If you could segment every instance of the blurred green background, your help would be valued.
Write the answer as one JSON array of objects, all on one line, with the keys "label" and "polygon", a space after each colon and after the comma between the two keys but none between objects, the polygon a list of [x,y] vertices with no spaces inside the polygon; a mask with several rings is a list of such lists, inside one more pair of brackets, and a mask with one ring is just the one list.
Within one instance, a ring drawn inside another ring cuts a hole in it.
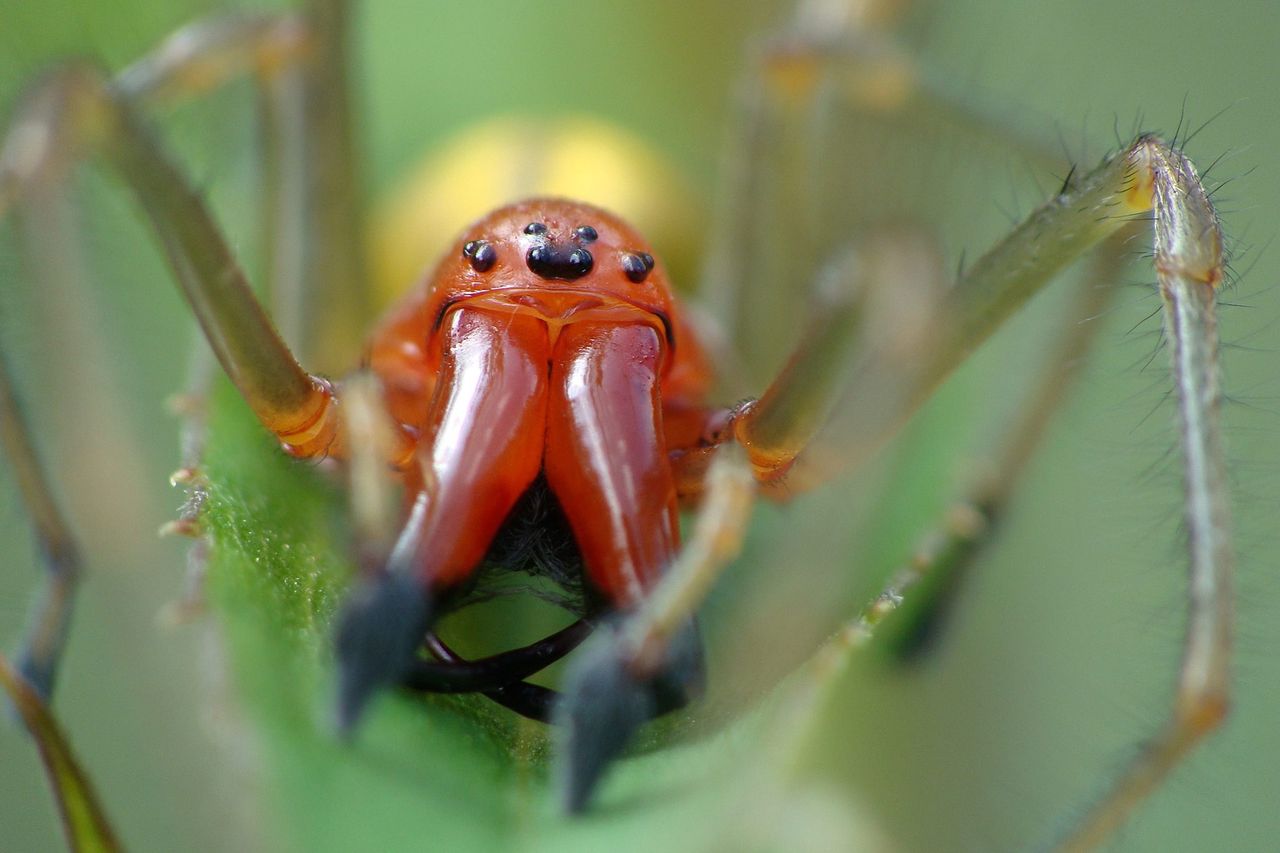
[{"label": "blurred green background", "polygon": [[[905,849],[1017,849],[1034,845],[1088,803],[1136,744],[1164,721],[1185,613],[1176,460],[1172,455],[1163,353],[1145,366],[1156,342],[1155,298],[1140,287],[1128,287],[1099,334],[1099,348],[1021,488],[1007,525],[965,592],[943,649],[924,666],[905,674],[867,662],[840,689],[849,731],[830,734],[830,765],[816,769],[878,818]],[[1090,165],[1113,141],[1112,128],[1173,131],[1185,114],[1192,127],[1222,111],[1195,139],[1189,153],[1229,182],[1217,196],[1242,274],[1224,308],[1227,413],[1239,539],[1237,713],[1142,810],[1114,844],[1122,850],[1268,850],[1280,836],[1280,615],[1277,420],[1280,297],[1273,239],[1280,175],[1272,152],[1280,127],[1280,99],[1275,98],[1280,12],[1268,3],[1019,3],[920,4],[904,36],[928,63],[1028,133],[1061,138],[1070,156]],[[156,612],[183,591],[183,542],[156,542],[152,533],[181,499],[163,480],[177,463],[176,422],[164,413],[163,399],[181,386],[191,325],[128,201],[111,179],[87,179],[87,241],[96,276],[78,322],[64,296],[43,301],[22,288],[10,225],[0,235],[0,331],[91,559],[57,708],[128,844],[135,849],[253,849],[270,823],[255,794],[254,751],[209,685],[223,669],[212,625],[157,628]],[[729,97],[746,35],[770,21],[774,4],[474,4],[468,8],[385,1],[368,3],[359,25],[360,97],[370,190],[385,191],[423,152],[469,122],[510,111],[532,113],[569,108],[623,123],[671,156],[698,194],[709,197],[716,183]],[[0,105],[7,107],[28,77],[60,55],[96,55],[117,68],[181,23],[216,3],[0,1]],[[252,179],[246,88],[234,87],[204,105],[176,110],[162,121],[196,178],[232,220]],[[61,843],[33,749],[15,730],[0,733],[0,848],[18,851],[51,849]],[[11,557],[0,577],[0,635],[11,647],[38,581],[21,507],[6,480],[0,515]],[[947,499],[968,460],[928,436],[975,431],[954,402],[917,428],[925,442],[910,449],[939,468],[936,503]],[[993,220],[1037,202],[1016,166],[987,196],[939,202]],[[73,323],[95,330],[103,350],[78,372],[119,407],[105,412],[54,379],[57,359],[98,352]],[[978,405],[1012,368],[989,357],[949,395]],[[792,542],[757,534],[755,564],[778,567]],[[809,506],[802,500],[785,513],[766,513],[770,533],[796,526]],[[107,433],[111,422],[132,441],[128,451]],[[938,140],[911,141],[928,161]],[[241,226],[233,239],[251,253],[251,235]],[[931,503],[920,502],[917,524],[928,524]]]}]

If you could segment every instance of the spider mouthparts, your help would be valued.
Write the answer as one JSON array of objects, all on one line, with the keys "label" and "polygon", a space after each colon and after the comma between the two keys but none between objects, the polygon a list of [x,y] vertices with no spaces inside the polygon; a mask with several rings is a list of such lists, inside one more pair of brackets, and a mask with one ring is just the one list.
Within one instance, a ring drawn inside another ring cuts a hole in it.
[{"label": "spider mouthparts", "polygon": [[616,625],[611,628],[602,627],[573,661],[566,675],[563,695],[555,710],[555,721],[562,731],[560,780],[561,802],[567,814],[583,813],[610,764],[623,753],[633,734],[648,720],[683,706],[703,689],[703,663],[700,643],[692,622],[671,643],[662,667],[653,675],[638,675],[621,641]]},{"label": "spider mouthparts", "polygon": [[428,594],[416,579],[399,573],[388,573],[354,591],[343,609],[336,637],[336,653],[338,661],[338,687],[336,723],[340,735],[349,736],[377,692],[387,686],[398,683],[411,666],[431,620],[431,608]]}]

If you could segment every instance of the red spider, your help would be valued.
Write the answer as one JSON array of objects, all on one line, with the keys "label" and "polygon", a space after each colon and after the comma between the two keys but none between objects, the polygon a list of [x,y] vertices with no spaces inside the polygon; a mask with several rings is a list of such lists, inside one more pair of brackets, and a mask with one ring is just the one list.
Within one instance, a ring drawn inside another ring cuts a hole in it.
[{"label": "red spider", "polygon": [[[602,773],[640,724],[696,695],[702,676],[693,612],[715,571],[730,559],[752,494],[775,494],[841,395],[860,401],[859,417],[842,435],[861,456],[883,441],[964,357],[1071,260],[1150,214],[1183,431],[1192,580],[1192,614],[1173,718],[1081,825],[1074,840],[1086,846],[1104,838],[1227,710],[1231,555],[1217,414],[1215,296],[1225,270],[1217,219],[1195,169],[1177,148],[1145,134],[1086,175],[1069,175],[1061,191],[960,274],[943,294],[901,256],[919,256],[910,240],[866,240],[829,261],[817,311],[786,368],[755,401],[727,409],[704,402],[712,374],[647,242],[612,214],[573,201],[537,200],[502,208],[471,227],[442,262],[433,278],[376,331],[367,358],[394,429],[390,446],[375,451],[356,442],[343,415],[342,387],[304,371],[275,333],[210,214],[139,115],[147,99],[253,68],[262,81],[299,62],[312,95],[341,91],[340,45],[342,3],[317,3],[309,16],[231,16],[194,29],[116,78],[86,65],[68,64],[31,90],[0,150],[0,209],[58,179],[83,148],[95,145],[136,194],[219,361],[258,418],[295,457],[356,460],[375,452],[402,477],[407,503],[395,546],[363,576],[342,614],[338,639],[340,720],[349,728],[376,690],[398,684],[434,691],[480,691],[529,716],[557,719],[568,729],[566,805],[582,809]],[[431,631],[438,616],[459,599],[506,527],[548,496],[553,507],[545,522],[566,525],[575,548],[584,594],[583,621],[537,643],[476,662],[459,659]],[[47,694],[60,648],[76,559],[24,429],[3,385],[4,434],[46,545],[55,595],[38,623],[22,670],[29,681]],[[798,16],[794,36],[772,45],[773,96],[810,85],[818,72],[849,58],[830,45],[824,19]],[[281,216],[316,229],[297,264],[328,298],[352,290],[350,269],[325,269],[326,241],[350,240],[355,229],[324,231],[304,203]],[[309,147],[333,158],[299,168],[317,183],[336,174],[345,127],[320,95],[274,117],[304,114]],[[560,698],[523,680],[577,645],[592,626],[603,630],[571,663]],[[955,552],[969,550],[999,506],[999,493],[973,500],[982,525],[948,532]],[[676,517],[681,499],[702,499],[699,532],[682,549]],[[884,303],[918,300],[922,311],[896,312]],[[915,86],[889,61],[884,80]],[[1028,413],[1031,434],[1053,402]],[[911,578],[885,593],[895,603]]]}]

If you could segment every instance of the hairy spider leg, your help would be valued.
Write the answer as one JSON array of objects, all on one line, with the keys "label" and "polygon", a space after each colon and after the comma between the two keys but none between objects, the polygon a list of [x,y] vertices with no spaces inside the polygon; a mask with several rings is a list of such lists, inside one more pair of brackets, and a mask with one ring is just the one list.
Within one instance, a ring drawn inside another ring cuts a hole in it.
[{"label": "hairy spider leg", "polygon": [[[1035,390],[1019,404],[1018,412],[990,463],[967,493],[947,508],[938,524],[920,539],[909,560],[893,573],[882,591],[852,624],[852,635],[866,641],[876,634],[882,647],[899,660],[911,662],[935,649],[958,593],[984,547],[994,538],[1025,468],[1038,447],[1051,420],[1074,385],[1099,326],[1098,321],[1116,292],[1114,285],[1131,256],[1129,246],[1140,223],[1132,223],[1106,240],[1097,252],[1077,294],[1072,310],[1064,315],[1060,337],[1037,378],[1029,384]],[[883,619],[901,609],[888,626],[878,627]]]},{"label": "hairy spider leg", "polygon": [[[1065,843],[1065,849],[1091,849],[1106,839],[1191,749],[1224,721],[1228,706],[1233,561],[1219,417],[1221,394],[1218,381],[1215,299],[1223,277],[1222,238],[1216,215],[1192,164],[1179,152],[1153,136],[1142,136],[1034,212],[963,274],[940,308],[949,329],[910,386],[901,409],[839,412],[840,434],[851,442],[853,462],[866,457],[954,368],[1018,308],[1071,261],[1132,222],[1153,217],[1157,279],[1165,308],[1165,332],[1173,343],[1173,380],[1177,394],[1185,471],[1186,519],[1190,544],[1190,613],[1172,720],[1141,752]],[[772,409],[768,391],[757,406],[747,406],[734,425],[734,434],[753,456],[753,465],[802,462],[812,418],[806,406]],[[868,399],[863,389],[891,385],[896,364],[881,351],[853,345],[851,383],[843,387],[848,399]],[[782,428],[766,432],[757,428],[772,419]]]},{"label": "hairy spider leg", "polygon": [[[1190,553],[1189,620],[1171,721],[1149,741],[1063,843],[1065,849],[1091,849],[1102,843],[1200,740],[1221,724],[1228,710],[1233,560],[1221,436],[1215,300],[1224,276],[1221,230],[1214,209],[1195,169],[1182,152],[1153,136],[1143,135],[1084,177],[1069,176],[1061,191],[962,274],[941,308],[947,333],[910,384],[908,404],[890,413],[834,406],[835,435],[852,445],[844,463],[855,464],[1012,313],[1075,258],[1133,221],[1153,220],[1157,278],[1172,355],[1185,474],[1185,514]],[[791,30],[760,48],[756,73],[747,76],[740,101],[742,147],[726,160],[730,198],[708,270],[709,294],[724,317],[735,318],[750,307],[738,300],[737,281],[752,274],[753,259],[734,238],[752,232],[757,208],[747,203],[763,163],[778,104],[807,98],[855,101],[869,109],[907,110],[937,114],[978,133],[996,133],[1018,140],[1026,155],[1048,163],[1047,146],[1032,144],[976,109],[910,60],[878,31],[881,21],[862,20],[848,8],[819,1],[798,4]],[[767,394],[734,422],[734,433],[760,463],[775,458],[782,466],[796,451],[810,448],[811,413],[804,406],[780,405]],[[892,362],[871,347],[855,345],[845,400],[866,399],[858,390],[880,386]],[[1038,433],[1033,411],[1004,463],[1016,470]],[[971,547],[972,532],[959,531],[948,538],[961,552]],[[749,291],[766,299],[778,289],[759,286]],[[805,453],[798,453],[792,470],[804,463]],[[822,115],[816,103],[810,117]]]},{"label": "hairy spider leg", "polygon": [[[910,388],[902,410],[840,413],[841,431],[855,446],[855,461],[876,445],[968,355],[1033,294],[1075,258],[1134,221],[1153,215],[1157,280],[1165,307],[1165,330],[1173,344],[1173,377],[1179,406],[1186,489],[1186,519],[1191,547],[1189,619],[1172,720],[1151,740],[1064,844],[1066,849],[1091,849],[1112,833],[1184,756],[1226,718],[1229,690],[1232,554],[1219,417],[1221,394],[1218,383],[1215,299],[1223,278],[1222,237],[1213,208],[1194,168],[1181,152],[1152,136],[1142,136],[1037,210],[963,274],[940,308],[952,331],[939,344]],[[760,454],[758,424],[775,415],[785,427],[763,445],[784,452],[764,454],[764,460],[796,458],[787,447],[803,447],[812,420],[803,406],[792,413],[770,409],[768,391],[759,405],[745,408],[733,427],[736,438],[753,453]],[[853,346],[853,384],[844,388],[851,399],[864,399],[859,388],[885,386],[894,361],[879,351]]]}]

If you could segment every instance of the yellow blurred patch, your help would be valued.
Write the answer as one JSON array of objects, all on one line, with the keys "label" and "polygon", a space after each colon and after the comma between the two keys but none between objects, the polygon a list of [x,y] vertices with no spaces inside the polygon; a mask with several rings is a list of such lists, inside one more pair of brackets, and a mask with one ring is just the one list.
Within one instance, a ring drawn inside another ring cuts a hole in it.
[{"label": "yellow blurred patch", "polygon": [[464,227],[496,207],[534,195],[563,196],[595,204],[622,215],[648,236],[681,287],[690,286],[695,269],[695,252],[703,233],[702,210],[689,186],[653,148],[624,130],[595,118],[577,117],[542,120],[506,117],[490,120],[466,130],[426,158],[392,196],[378,207],[373,218],[372,257],[379,308],[384,308],[419,283]]}]

